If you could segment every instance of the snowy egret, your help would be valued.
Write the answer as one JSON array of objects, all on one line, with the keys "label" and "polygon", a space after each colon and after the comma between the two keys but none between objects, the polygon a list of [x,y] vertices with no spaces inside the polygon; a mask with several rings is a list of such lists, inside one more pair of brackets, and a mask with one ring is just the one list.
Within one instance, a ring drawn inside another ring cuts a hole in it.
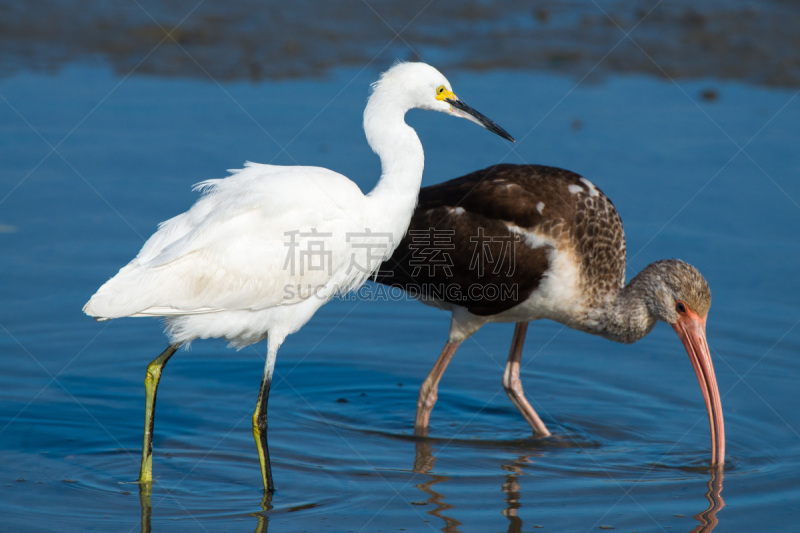
[{"label": "snowy egret", "polygon": [[385,72],[374,85],[364,113],[364,128],[369,145],[381,159],[382,173],[376,187],[366,196],[347,178],[326,168],[251,164],[223,179],[205,181],[195,186],[204,194],[188,211],[163,222],[136,257],[95,293],[83,311],[99,320],[123,317],[165,317],[170,346],[149,364],[146,375],[145,429],[139,484],[152,483],[152,437],[157,387],[163,367],[180,346],[198,338],[224,337],[233,347],[242,347],[268,338],[265,368],[252,421],[265,491],[271,494],[273,486],[267,446],[267,401],[277,352],[286,336],[299,330],[320,306],[336,294],[359,286],[391,253],[406,230],[417,199],[422,176],[424,156],[418,135],[403,119],[411,107],[439,111],[474,122],[510,141],[514,139],[503,129],[456,97],[444,75],[425,63],[398,63]]},{"label": "snowy egret", "polygon": [[508,395],[539,437],[551,434],[524,395],[519,373],[521,355],[529,320],[550,319],[584,332],[631,344],[650,332],[658,319],[671,325],[682,341],[696,373],[706,405],[711,434],[711,464],[724,464],[725,436],[720,397],[704,328],[711,299],[708,283],[694,267],[678,260],[661,260],[647,266],[625,286],[626,247],[622,223],[612,202],[589,180],[567,170],[535,165],[498,165],[440,184],[423,188],[407,235],[379,272],[378,282],[403,288],[427,303],[452,311],[449,340],[420,390],[415,423],[416,434],[426,435],[440,379],[459,345],[487,322],[516,322],[512,345],[501,383]]}]

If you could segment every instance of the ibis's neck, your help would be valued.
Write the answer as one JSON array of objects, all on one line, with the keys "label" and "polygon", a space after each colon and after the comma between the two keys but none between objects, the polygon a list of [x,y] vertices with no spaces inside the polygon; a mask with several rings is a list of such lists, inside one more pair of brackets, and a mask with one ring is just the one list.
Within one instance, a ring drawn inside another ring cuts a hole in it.
[{"label": "ibis's neck", "polygon": [[620,289],[614,294],[609,294],[604,305],[600,305],[589,313],[590,323],[594,325],[592,333],[598,334],[611,340],[624,343],[633,343],[648,334],[654,326],[657,320],[648,305],[653,286],[653,281],[647,272],[643,272],[632,279],[625,287]]},{"label": "ibis's neck", "polygon": [[408,108],[398,103],[388,96],[376,91],[369,100],[364,116],[364,127],[368,142],[381,160],[382,172],[379,182],[367,197],[367,216],[369,220],[369,226],[372,231],[389,232],[393,234],[395,245],[399,244],[407,228],[416,203],[421,183],[424,163],[424,156],[421,143],[415,131],[404,122],[404,115]]}]

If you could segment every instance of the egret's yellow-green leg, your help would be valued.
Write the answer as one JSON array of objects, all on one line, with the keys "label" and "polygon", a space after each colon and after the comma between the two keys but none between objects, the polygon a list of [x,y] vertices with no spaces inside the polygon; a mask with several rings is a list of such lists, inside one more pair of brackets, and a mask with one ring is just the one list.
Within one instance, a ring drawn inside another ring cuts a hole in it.
[{"label": "egret's yellow-green leg", "polygon": [[267,403],[270,386],[270,382],[265,376],[262,380],[255,411],[252,418],[253,429],[253,433],[257,448],[261,468],[262,478],[264,489],[267,493],[272,493],[274,490],[272,479],[267,440]]},{"label": "egret's yellow-green leg", "polygon": [[269,457],[267,437],[267,405],[277,351],[282,339],[273,341],[271,336],[268,341],[267,359],[265,365],[265,369],[260,388],[255,410],[252,419],[253,433],[257,448],[261,469],[264,490],[266,494],[272,494],[274,490]]},{"label": "egret's yellow-green leg", "polygon": [[154,417],[155,406],[157,389],[163,368],[171,357],[179,348],[181,344],[175,344],[170,346],[148,364],[145,380],[146,397],[144,435],[141,466],[139,480],[139,484],[152,484],[152,456]]}]

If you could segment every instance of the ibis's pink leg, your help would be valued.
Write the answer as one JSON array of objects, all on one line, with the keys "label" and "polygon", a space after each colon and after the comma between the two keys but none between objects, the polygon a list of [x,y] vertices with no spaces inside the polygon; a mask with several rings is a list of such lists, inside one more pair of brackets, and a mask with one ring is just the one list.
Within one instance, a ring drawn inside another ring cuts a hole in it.
[{"label": "ibis's pink leg", "polygon": [[420,388],[418,399],[415,423],[415,434],[419,436],[426,436],[428,428],[430,415],[438,397],[438,384],[449,363],[461,342],[447,342],[444,348],[431,371],[423,383]]},{"label": "ibis's pink leg", "polygon": [[516,325],[508,360],[504,371],[502,383],[505,390],[511,400],[532,427],[535,437],[545,437],[551,434],[541,419],[525,397],[519,374],[520,362],[527,329],[529,322],[518,322]]}]

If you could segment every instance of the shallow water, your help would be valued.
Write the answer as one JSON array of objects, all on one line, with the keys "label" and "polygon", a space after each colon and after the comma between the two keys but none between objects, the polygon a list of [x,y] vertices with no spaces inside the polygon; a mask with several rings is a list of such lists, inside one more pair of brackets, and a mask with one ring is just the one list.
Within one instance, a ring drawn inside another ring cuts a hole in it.
[{"label": "shallow water", "polygon": [[[0,265],[3,306],[0,312],[0,510],[2,531],[135,531],[144,524],[156,531],[417,531],[589,531],[611,527],[621,531],[788,531],[800,520],[800,408],[795,386],[800,375],[799,242],[800,101],[795,91],[711,80],[681,81],[611,75],[603,82],[578,84],[573,77],[510,71],[446,72],[459,94],[519,138],[513,147],[465,122],[421,112],[408,114],[426,149],[425,184],[433,184],[497,162],[551,164],[587,175],[613,199],[627,228],[630,277],[654,259],[677,256],[696,265],[709,280],[714,298],[707,329],[725,410],[729,454],[723,481],[704,468],[710,452],[707,419],[694,374],[676,336],[663,323],[637,345],[622,346],[544,322],[532,324],[522,364],[527,395],[556,436],[537,440],[502,392],[500,380],[513,325],[491,325],[465,342],[445,376],[427,441],[411,437],[417,389],[445,341],[449,317],[413,301],[387,301],[376,288],[370,298],[331,302],[281,348],[270,398],[270,449],[277,494],[264,506],[250,419],[263,366],[264,344],[233,352],[218,341],[199,341],[169,362],[159,393],[152,496],[140,496],[137,485],[145,364],[166,345],[157,320],[129,320],[94,323],[79,311],[94,290],[134,255],[159,222],[186,209],[196,197],[189,187],[248,161],[329,166],[351,177],[367,191],[380,171],[360,132],[362,105],[377,70],[335,70],[323,79],[243,83],[121,76],[99,67],[71,66],[52,74],[20,73],[0,81]],[[719,96],[711,102],[700,96],[709,88]]]}]

